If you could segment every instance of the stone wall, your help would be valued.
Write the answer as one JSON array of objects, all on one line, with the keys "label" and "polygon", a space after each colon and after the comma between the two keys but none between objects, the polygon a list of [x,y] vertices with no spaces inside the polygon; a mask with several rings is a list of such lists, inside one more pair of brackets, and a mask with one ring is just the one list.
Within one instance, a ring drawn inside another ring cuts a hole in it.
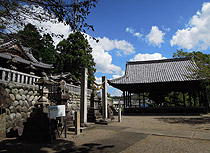
[{"label": "stone wall", "polygon": [[[73,110],[79,110],[80,108],[80,95],[79,94],[71,93],[72,92],[69,93],[70,99],[68,100],[68,104],[69,108],[71,108]],[[87,104],[88,109],[90,106],[90,95],[88,95],[87,98],[88,99]]]},{"label": "stone wall", "polygon": [[32,111],[34,103],[38,100],[39,96],[38,91],[38,87],[34,86],[24,86],[24,85],[8,83],[9,84],[4,84],[4,87],[10,96],[12,103],[9,107],[6,108],[6,132],[8,133],[12,131],[14,131],[18,132],[18,135],[21,135],[23,130],[23,124],[27,119]]},{"label": "stone wall", "polygon": [[5,113],[1,114],[0,112],[0,141],[4,138],[6,137],[6,114]]},{"label": "stone wall", "polygon": [[[3,85],[5,90],[7,91],[10,96],[12,103],[9,107],[6,108],[6,133],[10,133],[15,131],[19,134],[17,135],[22,135],[23,129],[24,128],[23,123],[26,122],[27,118],[30,117],[30,113],[31,113],[34,107],[34,105],[40,97],[38,91],[38,87],[36,86],[23,85],[19,84],[11,83],[4,83]],[[74,93],[68,92],[70,99],[68,100],[69,116],[70,120],[74,120],[74,112],[80,109],[80,95]],[[90,105],[90,94],[88,97],[88,108]]]}]

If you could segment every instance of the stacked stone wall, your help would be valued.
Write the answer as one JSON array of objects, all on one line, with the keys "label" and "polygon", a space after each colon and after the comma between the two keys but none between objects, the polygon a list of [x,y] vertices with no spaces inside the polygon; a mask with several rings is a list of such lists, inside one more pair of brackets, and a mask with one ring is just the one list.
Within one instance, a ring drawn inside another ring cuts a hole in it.
[{"label": "stacked stone wall", "polygon": [[[80,108],[80,95],[78,94],[73,93],[69,92],[69,97],[70,97],[68,101],[68,105],[71,109],[75,110],[79,110]],[[87,98],[88,99],[87,102],[87,106],[89,109],[90,105],[90,95],[88,95]]]},{"label": "stacked stone wall", "polygon": [[[69,97],[70,97],[68,101],[68,105],[69,113],[67,115],[67,126],[74,126],[75,115],[74,115],[76,111],[80,110],[80,95],[78,94],[73,93],[69,92]],[[88,95],[87,98],[88,99],[87,102],[87,108],[91,107],[90,106],[90,95]]]},{"label": "stacked stone wall", "polygon": [[6,108],[6,133],[8,133],[12,131],[15,131],[19,134],[17,135],[21,135],[23,130],[23,124],[27,119],[30,115],[34,106],[33,106],[38,99],[39,97],[38,91],[38,87],[32,86],[26,86],[18,84],[14,84],[10,83],[9,84],[5,84],[4,83],[5,89],[10,96],[12,103],[9,107]]},{"label": "stacked stone wall", "polygon": [[[23,129],[24,128],[23,123],[26,122],[27,118],[30,117],[30,113],[31,113],[34,107],[35,102],[36,103],[40,96],[38,92],[38,87],[36,86],[30,86],[12,83],[4,83],[3,85],[8,94],[9,94],[12,101],[12,104],[6,108],[6,112],[5,116],[6,120],[6,134],[16,131],[19,136],[22,135]],[[78,94],[73,93],[69,91],[68,93],[70,98],[69,97],[68,103],[69,113],[67,114],[69,119],[73,121],[70,123],[73,123],[74,117],[74,112],[80,109],[80,95]],[[88,96],[88,108],[90,105],[90,96]]]},{"label": "stacked stone wall", "polygon": [[6,114],[5,113],[1,114],[0,112],[0,141],[6,137]]}]

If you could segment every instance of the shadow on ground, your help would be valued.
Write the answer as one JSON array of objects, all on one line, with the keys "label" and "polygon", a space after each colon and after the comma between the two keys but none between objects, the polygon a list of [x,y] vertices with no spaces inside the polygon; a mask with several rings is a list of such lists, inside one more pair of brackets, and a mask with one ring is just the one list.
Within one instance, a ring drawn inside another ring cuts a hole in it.
[{"label": "shadow on ground", "polygon": [[210,124],[210,118],[208,117],[201,117],[195,118],[175,117],[167,117],[162,118],[156,118],[157,120],[162,121],[166,123],[177,124],[182,124],[182,123],[191,125],[198,124]]},{"label": "shadow on ground", "polygon": [[58,139],[53,142],[53,144],[46,144],[48,143],[43,144],[27,143],[22,141],[18,139],[12,138],[14,139],[7,139],[0,142],[0,152],[9,153],[50,153],[48,152],[67,153],[72,152],[79,153],[83,153],[98,152],[105,151],[105,149],[114,147],[114,145],[104,145],[97,143],[90,143],[84,144],[80,146],[75,146],[74,142],[61,139]]}]

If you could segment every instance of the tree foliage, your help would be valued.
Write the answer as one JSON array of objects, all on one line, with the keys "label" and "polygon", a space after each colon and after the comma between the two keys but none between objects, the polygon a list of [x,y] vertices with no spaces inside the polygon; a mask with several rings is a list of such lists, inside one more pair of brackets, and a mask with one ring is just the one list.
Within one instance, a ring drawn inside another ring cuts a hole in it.
[{"label": "tree foliage", "polygon": [[39,32],[35,26],[31,24],[27,24],[24,28],[24,29],[18,32],[17,34],[20,39],[19,39],[21,42],[23,46],[30,47],[33,55],[38,61],[42,61],[44,63],[51,64],[55,64],[58,53],[57,53],[53,44],[54,43],[52,37],[48,33],[41,36]]},{"label": "tree foliage", "polygon": [[184,50],[177,50],[177,52],[173,54],[173,57],[176,58],[190,58],[195,62],[198,67],[198,69],[194,70],[196,76],[198,76],[198,78],[203,79],[207,81],[210,80],[210,54],[205,54],[199,51],[187,52],[182,51]]},{"label": "tree foliage", "polygon": [[[77,29],[77,30],[85,32],[85,28],[94,30],[92,25],[87,24],[85,20],[90,12],[91,8],[96,6],[96,1],[98,0],[82,0],[79,2],[75,3],[75,0],[71,0],[70,2],[65,0],[0,0],[0,35],[1,37],[7,35],[8,33],[16,31],[21,28],[25,25],[27,20],[31,20],[32,19],[40,22],[51,21],[63,22],[68,25],[73,29]],[[78,23],[80,24],[75,24]]]},{"label": "tree foliage", "polygon": [[[57,50],[59,53],[58,60],[57,58],[56,66],[55,68],[57,72],[71,72],[74,77],[80,80],[81,76],[81,69],[85,67],[86,68],[88,68],[89,77],[91,77],[94,79],[94,74],[96,70],[95,67],[95,63],[91,53],[92,53],[92,49],[89,44],[86,38],[80,32],[76,32],[71,34],[70,34],[68,38],[60,42],[57,46]],[[90,87],[91,82],[90,78],[89,79],[88,83]]]}]

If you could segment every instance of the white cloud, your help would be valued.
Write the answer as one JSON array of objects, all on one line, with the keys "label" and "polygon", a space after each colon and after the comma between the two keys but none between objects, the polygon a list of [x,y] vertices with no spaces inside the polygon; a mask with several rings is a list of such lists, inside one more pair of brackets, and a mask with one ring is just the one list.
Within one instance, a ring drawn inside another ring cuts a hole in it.
[{"label": "white cloud", "polygon": [[134,33],[134,29],[131,27],[127,27],[126,30],[126,32],[128,32],[132,34]]},{"label": "white cloud", "polygon": [[110,40],[109,38],[105,37],[101,38],[97,38],[99,41],[98,46],[99,46],[106,51],[110,51],[114,49],[116,49],[120,50],[126,55],[132,54],[135,53],[133,45],[128,42],[124,40]]},{"label": "white cloud", "polygon": [[166,59],[166,57],[163,57],[162,54],[159,53],[149,54],[148,53],[144,54],[138,53],[140,54],[134,55],[136,56],[132,59],[129,60],[132,61],[140,61],[155,60]]},{"label": "white cloud", "polygon": [[112,56],[107,52],[105,50],[99,43],[96,43],[96,41],[92,39],[88,38],[90,44],[93,49],[92,56],[93,54],[94,61],[96,64],[96,66],[97,72],[101,72],[105,74],[115,73],[119,74],[121,70],[121,68],[120,67],[113,64],[112,63]]},{"label": "white cloud", "polygon": [[123,57],[121,56],[123,55],[119,52],[121,51],[116,51],[116,55],[119,56]]},{"label": "white cloud", "polygon": [[44,29],[44,33],[54,33],[56,35],[63,35],[63,38],[54,36],[53,38],[54,42],[55,46],[56,45],[62,40],[67,38],[71,32],[70,26],[63,25],[65,24],[63,23],[54,23],[49,21],[47,22],[31,22],[31,23],[36,25],[38,27],[44,27],[45,31]]},{"label": "white cloud", "polygon": [[164,40],[163,40],[165,33],[164,33],[160,30],[159,29],[157,26],[152,26],[150,33],[146,36],[147,41],[148,39],[149,44],[151,44],[159,47],[160,48],[161,47],[161,43],[164,43]]},{"label": "white cloud", "polygon": [[[47,33],[55,35],[63,35],[63,38],[59,37],[53,36],[54,44],[56,45],[62,40],[68,37],[68,36],[71,32],[70,26],[63,23],[57,21],[57,19],[53,19],[41,22],[37,20],[34,20],[33,17],[27,15],[32,15],[30,14],[23,14],[19,16],[24,16],[26,18],[24,22],[26,23],[24,24],[30,23],[34,25],[41,30],[41,33],[42,35]],[[29,9],[29,11],[36,12],[36,13],[41,15],[44,19],[47,15],[50,15],[47,12],[46,13],[42,7],[33,7],[33,9],[29,8],[25,4],[25,7]]]},{"label": "white cloud", "polygon": [[121,73],[113,75],[113,77],[112,75],[113,79],[118,78],[124,75],[125,73],[125,71],[121,71]]},{"label": "white cloud", "polygon": [[164,26],[160,27],[164,30],[162,31],[169,32],[171,29]]},{"label": "white cloud", "polygon": [[99,78],[95,76],[95,80],[96,78],[95,82],[99,84],[103,83],[102,82],[102,77]]},{"label": "white cloud", "polygon": [[140,38],[144,35],[138,32],[134,32],[137,31],[131,27],[127,27],[126,30],[126,32],[133,34],[132,35],[137,37]]},{"label": "white cloud", "polygon": [[140,37],[142,35],[138,32],[134,34],[135,36]]},{"label": "white cloud", "polygon": [[121,72],[121,67],[117,66],[112,63],[112,57],[110,53],[109,55],[109,51],[116,49],[118,49],[119,50],[115,52],[120,56],[123,52],[124,55],[127,55],[135,53],[133,45],[124,40],[110,40],[109,38],[105,37],[101,38],[97,38],[99,41],[99,43],[96,43],[96,41],[87,37],[90,44],[93,49],[93,50],[92,54],[94,58],[94,63],[95,61],[96,65],[97,72],[101,72],[105,74],[112,74],[110,73],[120,74]]},{"label": "white cloud", "polygon": [[210,48],[210,34],[209,36],[210,30],[210,3],[208,2],[204,2],[202,7],[201,11],[197,11],[196,15],[193,16],[190,20],[186,28],[181,30],[179,28],[178,30],[172,38],[171,42],[170,40],[171,46],[177,45],[182,48],[185,48],[189,50],[194,49],[205,50],[209,48]]}]

